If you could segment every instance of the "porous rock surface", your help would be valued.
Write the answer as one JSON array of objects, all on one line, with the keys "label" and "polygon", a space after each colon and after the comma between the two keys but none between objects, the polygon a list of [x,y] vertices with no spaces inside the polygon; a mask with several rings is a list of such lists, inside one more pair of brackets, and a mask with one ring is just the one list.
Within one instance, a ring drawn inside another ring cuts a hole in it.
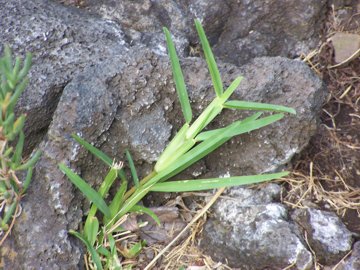
[{"label": "porous rock surface", "polygon": [[265,2],[261,0],[230,0],[226,1],[210,0],[162,0],[158,1],[144,0],[138,1],[88,0],[84,3],[84,8],[105,18],[117,21],[126,26],[126,35],[133,45],[140,42],[154,49],[165,53],[165,47],[159,44],[159,35],[163,26],[169,27],[176,37],[175,41],[181,54],[191,53],[191,46],[197,45],[198,41],[193,21],[196,17],[201,20],[216,54],[228,63],[243,64],[255,57],[266,56],[278,56],[295,57],[303,53],[307,53],[316,46],[319,41],[322,23],[326,12],[326,0],[313,1],[309,0],[289,0],[285,3],[281,0],[271,0]]},{"label": "porous rock surface", "polygon": [[326,265],[334,264],[338,262],[351,250],[353,241],[353,235],[346,227],[335,213],[310,208],[308,209],[296,209],[292,215],[292,219],[299,225],[300,229],[305,231],[310,245],[314,251],[319,262]]},{"label": "porous rock surface", "polygon": [[120,27],[113,22],[99,19],[73,8],[67,8],[49,1],[40,0],[28,1],[0,0],[0,12],[2,16],[0,23],[0,49],[3,44],[10,44],[15,54],[29,52],[33,54],[33,66],[30,71],[30,85],[20,99],[18,106],[20,110],[28,115],[26,127],[26,131],[33,145],[39,142],[45,134],[64,87],[76,75],[82,72],[86,66],[90,66],[96,63],[100,63],[108,57],[122,54],[127,50],[123,33]]},{"label": "porous rock surface", "polygon": [[228,262],[230,266],[237,267],[241,269],[282,269],[292,264],[297,269],[311,269],[313,262],[312,255],[298,237],[296,228],[292,223],[288,222],[288,214],[286,208],[278,202],[280,195],[281,187],[275,184],[269,184],[264,188],[257,190],[242,188],[233,189],[226,194],[228,198],[221,199],[215,204],[214,211],[215,218],[211,218],[207,223],[205,227],[204,234],[201,244],[204,250],[210,252],[215,259]]},{"label": "porous rock surface", "polygon": [[346,259],[341,261],[340,264],[337,265],[337,269],[340,270],[351,270],[360,269],[360,241],[357,241],[353,246],[353,248],[351,254]]},{"label": "porous rock surface", "polygon": [[[28,113],[27,137],[30,142],[27,148],[30,152],[37,143],[43,154],[37,165],[33,180],[26,197],[22,201],[22,213],[14,227],[11,236],[0,249],[4,269],[77,269],[82,267],[81,244],[66,234],[69,229],[77,229],[83,214],[83,197],[57,169],[58,163],[63,162],[81,174],[91,184],[98,185],[106,168],[94,160],[69,137],[75,132],[113,156],[121,159],[125,147],[131,150],[141,175],[149,171],[152,165],[178,127],[182,125],[181,113],[174,88],[168,59],[153,47],[147,48],[140,42],[134,45],[124,33],[129,26],[121,22],[114,22],[86,12],[45,0],[23,1],[16,0],[6,1],[0,0],[0,14],[7,14],[0,21],[2,42],[11,44],[17,54],[32,50],[34,54],[34,63],[30,76],[30,83],[19,104],[18,110]],[[240,74],[245,76],[243,83],[234,94],[234,98],[280,104],[294,107],[298,112],[297,116],[286,116],[282,121],[264,129],[231,140],[226,146],[212,154],[199,165],[186,173],[191,176],[194,170],[196,175],[211,176],[256,173],[276,170],[286,165],[294,154],[303,148],[316,127],[316,118],[324,96],[324,88],[321,82],[304,63],[279,57],[256,59],[242,67],[220,62],[219,66],[226,87]],[[214,95],[205,61],[198,58],[185,58],[182,64],[195,115],[206,106]],[[227,111],[212,126],[220,127],[247,114]],[[277,220],[289,231],[293,230],[278,216]],[[294,237],[289,239],[298,245]]]}]

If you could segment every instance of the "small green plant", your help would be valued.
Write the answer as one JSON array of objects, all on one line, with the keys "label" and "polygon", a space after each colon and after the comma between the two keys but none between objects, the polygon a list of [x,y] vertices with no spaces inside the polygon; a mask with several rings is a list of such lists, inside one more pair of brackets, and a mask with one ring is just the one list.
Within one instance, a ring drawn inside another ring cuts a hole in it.
[{"label": "small green plant", "polygon": [[[159,220],[155,214],[148,209],[138,204],[146,194],[152,191],[163,192],[179,192],[204,190],[257,183],[274,179],[287,175],[287,172],[245,176],[237,176],[226,178],[217,178],[194,180],[167,181],[217,148],[235,136],[267,126],[283,118],[285,113],[296,114],[294,109],[282,106],[229,99],[243,78],[239,77],[225,90],[212,52],[200,22],[196,19],[195,24],[200,39],[216,94],[214,99],[194,122],[192,112],[178,57],[168,29],[164,28],[175,83],[185,121],[185,123],[160,156],[156,163],[152,172],[139,181],[137,173],[129,151],[125,151],[134,185],[128,189],[128,182],[121,164],[114,163],[112,159],[77,135],[73,135],[74,139],[89,151],[108,165],[110,169],[98,191],[89,186],[84,180],[63,164],[59,165],[60,169],[67,175],[70,180],[92,203],[82,232],[69,231],[80,239],[86,246],[90,255],[92,268],[101,269],[122,269],[120,253],[125,258],[134,257],[139,253],[144,243],[137,243],[128,249],[121,248],[121,236],[123,231],[121,225],[130,212],[147,213],[159,224]],[[277,112],[279,113],[261,117],[262,113],[258,112],[242,120],[237,121],[225,127],[213,130],[202,131],[223,109],[253,110]],[[121,181],[120,187],[108,205],[104,198],[119,175]],[[102,215],[97,214],[98,209]]]},{"label": "small green plant", "polygon": [[[23,114],[18,117],[14,114],[14,109],[19,97],[26,87],[28,83],[27,75],[31,65],[31,53],[27,54],[23,64],[20,57],[16,57],[14,61],[9,46],[5,46],[3,55],[0,59],[0,246],[9,234],[19,212],[19,202],[26,191],[31,180],[34,166],[40,155],[40,151],[37,151],[31,158],[26,161],[22,159],[22,157],[25,135],[24,137],[23,128],[25,120],[25,115]],[[24,181],[19,181],[19,171],[28,170]]]}]

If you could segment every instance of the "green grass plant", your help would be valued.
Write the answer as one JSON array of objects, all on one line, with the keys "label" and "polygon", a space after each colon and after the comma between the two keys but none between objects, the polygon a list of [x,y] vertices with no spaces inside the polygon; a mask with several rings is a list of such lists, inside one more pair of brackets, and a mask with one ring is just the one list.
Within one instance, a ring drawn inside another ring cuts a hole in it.
[{"label": "green grass plant", "polygon": [[[22,159],[25,137],[23,130],[26,116],[22,114],[18,117],[14,111],[16,103],[28,84],[28,79],[27,75],[31,66],[32,57],[30,53],[27,54],[23,64],[20,57],[13,58],[10,47],[5,45],[3,55],[0,59],[0,247],[9,234],[20,211],[20,200],[24,195],[30,183],[35,164],[40,156],[40,151],[35,152],[33,156],[26,160]],[[20,171],[27,171],[25,179],[21,182]]]},{"label": "green grass plant", "polygon": [[[167,181],[213,151],[235,136],[253,131],[269,125],[283,118],[285,113],[295,114],[295,110],[284,106],[236,100],[228,100],[241,82],[242,77],[236,78],[228,88],[224,89],[218,68],[204,31],[199,21],[195,20],[195,24],[202,46],[213,84],[216,96],[203,112],[194,121],[184,79],[177,54],[168,29],[164,29],[175,84],[185,121],[183,125],[159,157],[152,172],[140,180],[130,153],[126,150],[125,154],[130,170],[133,183],[131,186],[126,177],[121,163],[114,163],[112,159],[77,135],[73,135],[74,139],[94,155],[111,167],[102,184],[98,190],[93,189],[80,177],[63,164],[59,165],[60,169],[67,175],[69,179],[92,203],[82,232],[69,231],[80,239],[86,246],[90,255],[92,267],[99,269],[122,269],[121,263],[122,257],[129,258],[136,256],[140,251],[144,243],[138,243],[127,249],[126,255],[121,247],[121,239],[115,235],[124,231],[121,226],[128,214],[133,212],[149,214],[158,224],[160,222],[154,213],[149,209],[138,204],[150,191],[165,192],[180,192],[206,190],[223,187],[228,187],[258,183],[286,176],[288,172],[283,172],[245,176],[235,176],[227,178],[216,178],[191,180]],[[212,130],[204,130],[224,109],[241,110],[267,111],[276,113],[263,116],[262,112],[256,112],[252,115],[244,119],[235,121],[227,126]],[[107,203],[105,199],[111,186],[119,178],[120,184],[115,196]]]}]

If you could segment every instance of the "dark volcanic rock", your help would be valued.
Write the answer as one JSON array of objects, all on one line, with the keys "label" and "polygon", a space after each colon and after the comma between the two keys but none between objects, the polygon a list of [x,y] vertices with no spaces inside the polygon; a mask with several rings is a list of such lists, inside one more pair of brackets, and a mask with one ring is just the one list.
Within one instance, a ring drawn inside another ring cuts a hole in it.
[{"label": "dark volcanic rock", "polygon": [[107,58],[122,54],[127,51],[123,33],[119,26],[110,21],[100,20],[76,9],[65,7],[47,0],[19,1],[15,0],[9,1],[0,0],[0,14],[3,14],[0,23],[0,48],[4,44],[10,44],[15,54],[28,52],[33,52],[33,66],[30,71],[30,83],[25,92],[22,96],[17,107],[28,115],[26,129],[28,136],[28,141],[32,142],[31,148],[42,139],[50,123],[63,89],[72,78],[83,71],[85,67],[102,62]]},{"label": "dark volcanic rock", "polygon": [[[214,48],[215,52],[224,60],[231,63],[242,64],[247,62],[254,57],[265,56],[276,56],[297,57],[302,53],[306,53],[317,46],[319,39],[319,35],[326,10],[326,0],[315,1],[309,0],[293,0],[289,1],[275,0],[267,1],[266,4],[260,0],[250,1],[231,1],[229,14],[222,17],[225,22],[221,34],[218,39]],[[206,13],[204,17],[206,22]]]},{"label": "dark volcanic rock", "polygon": [[85,8],[91,12],[98,14],[123,26],[129,41],[134,44],[142,43],[159,52],[165,53],[165,48],[160,42],[159,35],[163,26],[169,27],[176,38],[175,42],[178,46],[179,54],[192,53],[189,44],[193,46],[199,43],[193,22],[195,18],[201,19],[210,43],[214,46],[215,54],[220,57],[226,62],[237,64],[244,64],[255,57],[268,56],[277,56],[296,57],[303,53],[307,53],[319,43],[321,29],[326,10],[326,0],[317,1],[307,0],[292,0],[288,1],[276,0],[266,1],[258,0],[246,1],[230,0],[226,1],[208,0],[166,0],[156,1],[146,0],[136,1],[88,0]]},{"label": "dark volcanic rock", "polygon": [[[31,143],[29,150],[41,140],[40,147],[43,153],[27,195],[22,202],[23,211],[14,228],[11,236],[1,250],[6,269],[77,269],[82,265],[80,244],[68,237],[67,230],[77,228],[83,214],[82,203],[83,197],[58,170],[58,163],[63,162],[81,174],[90,184],[98,185],[107,168],[90,158],[70,137],[71,133],[77,133],[117,159],[122,159],[124,148],[130,148],[141,176],[148,172],[170,138],[183,123],[180,109],[175,92],[168,58],[163,56],[164,50],[155,50],[152,44],[148,50],[143,44],[146,39],[140,39],[135,45],[127,43],[132,30],[132,18],[149,22],[154,20],[129,14],[129,25],[123,22],[115,23],[80,10],[62,6],[46,0],[22,1],[0,1],[0,12],[7,15],[0,20],[0,27],[7,30],[0,32],[0,39],[9,44],[18,52],[32,51],[35,55],[33,68],[30,74],[31,82],[17,108],[28,113],[27,138]],[[324,86],[304,63],[280,58],[259,58],[240,68],[232,64],[220,63],[219,67],[226,87],[241,73],[246,78],[232,98],[273,103],[294,107],[299,113],[295,116],[287,116],[281,121],[261,130],[234,139],[204,160],[201,164],[190,169],[184,174],[200,176],[239,175],[277,170],[286,165],[294,154],[303,148],[316,127],[316,117],[324,96]],[[182,64],[195,116],[210,102],[214,95],[205,61],[199,58],[186,58]],[[137,32],[146,31],[156,45],[165,47],[157,33],[150,32],[168,20],[164,10],[173,10],[172,2],[162,8],[163,13],[156,13],[154,3],[150,0],[151,8],[138,6],[145,16],[148,11],[157,19],[152,28],[138,28]],[[228,110],[218,118],[210,128],[220,127],[248,114]],[[293,237],[292,228],[278,215],[277,220],[289,234],[288,241],[298,246],[298,239]],[[177,31],[181,32],[182,19],[181,11],[170,27],[180,25]],[[304,262],[298,265],[308,265],[307,253],[301,253]],[[259,215],[264,218],[268,209],[264,206]],[[198,2],[197,6],[188,11],[193,12],[204,5]],[[180,43],[186,40],[180,35]],[[185,7],[178,4],[179,11]],[[135,2],[123,1],[128,5]],[[210,37],[216,39],[216,33]]]},{"label": "dark volcanic rock", "polygon": [[[70,138],[71,133],[77,133],[88,138],[92,141],[100,137],[104,131],[108,129],[114,118],[116,110],[119,104],[118,99],[118,94],[107,89],[105,80],[106,76],[115,75],[113,70],[121,70],[123,59],[119,58],[100,67],[91,67],[65,87],[47,134],[46,138],[40,145],[43,154],[36,167],[36,173],[25,198],[22,202],[22,213],[13,230],[13,236],[5,245],[4,250],[9,251],[4,255],[5,269],[78,269],[81,253],[79,247],[75,243],[71,243],[67,233],[68,229],[76,229],[81,220],[83,214],[80,207],[80,199],[74,197],[73,187],[63,174],[58,170],[58,165],[61,161],[68,165],[77,161],[79,154],[79,148]],[[11,254],[10,250],[17,253],[16,259],[6,255]]]}]

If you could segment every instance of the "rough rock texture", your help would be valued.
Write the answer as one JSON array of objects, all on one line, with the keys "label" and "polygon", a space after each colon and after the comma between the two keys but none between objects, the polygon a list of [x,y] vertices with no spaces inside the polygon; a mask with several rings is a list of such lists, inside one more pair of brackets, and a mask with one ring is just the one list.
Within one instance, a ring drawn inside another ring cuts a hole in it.
[{"label": "rough rock texture", "polygon": [[[67,232],[70,228],[77,228],[82,216],[79,199],[75,199],[72,185],[57,168],[59,161],[68,164],[75,162],[79,154],[79,148],[70,138],[70,134],[76,132],[93,140],[97,138],[108,128],[111,123],[118,104],[117,93],[108,90],[105,81],[106,75],[111,77],[113,70],[121,70],[123,59],[119,58],[100,67],[91,67],[65,87],[47,134],[46,139],[40,144],[40,148],[43,152],[42,157],[36,167],[36,172],[26,197],[22,202],[23,208],[22,214],[13,230],[13,236],[4,248],[5,264],[5,269],[78,269],[81,254],[78,246],[70,242]],[[7,256],[10,251],[16,252],[16,258]],[[84,87],[85,82],[91,83],[93,88]],[[93,77],[94,72],[99,76]]]},{"label": "rough rock texture", "polygon": [[336,269],[339,270],[353,270],[360,269],[360,241],[359,241],[355,243],[352,250],[351,255],[339,264]]},{"label": "rough rock texture", "polygon": [[267,1],[266,5],[262,0],[250,1],[232,1],[230,5],[230,13],[223,17],[226,22],[221,33],[214,49],[216,53],[222,57],[226,61],[237,64],[242,64],[253,58],[266,55],[271,56],[281,55],[289,57],[296,57],[302,53],[306,53],[316,46],[319,41],[319,35],[322,25],[321,21],[325,18],[326,6],[326,0],[313,1],[309,0],[300,0],[286,1],[286,6],[282,0],[275,0]]},{"label": "rough rock texture", "polygon": [[312,256],[297,235],[296,227],[288,222],[288,214],[286,208],[275,201],[279,200],[280,188],[277,184],[270,184],[259,190],[254,190],[243,188],[232,189],[227,195],[232,198],[219,200],[214,207],[215,218],[211,218],[206,224],[204,232],[204,236],[201,242],[203,249],[213,255],[215,259],[223,261],[227,260],[230,266],[246,269],[282,269],[292,264],[298,269],[311,269],[312,263]]},{"label": "rough rock texture", "polygon": [[330,265],[339,262],[351,249],[353,240],[352,233],[345,227],[340,218],[334,213],[310,208],[308,209],[296,209],[292,215],[292,219],[298,223],[301,229],[305,231],[308,237],[309,243],[311,247],[314,251],[320,263]]},{"label": "rough rock texture", "polygon": [[321,24],[326,11],[326,0],[317,1],[305,0],[294,0],[288,1],[276,0],[266,1],[258,0],[254,1],[238,0],[221,1],[213,0],[169,0],[153,1],[149,0],[135,1],[90,0],[86,2],[86,9],[126,26],[127,36],[132,43],[141,42],[161,52],[165,52],[165,47],[160,45],[158,36],[153,33],[160,33],[163,26],[169,27],[176,37],[176,42],[179,47],[180,53],[191,53],[191,47],[186,48],[189,44],[193,46],[199,42],[193,24],[193,19],[198,18],[202,21],[210,42],[214,47],[216,55],[222,58],[227,62],[238,64],[244,64],[254,57],[265,56],[279,56],[296,57],[302,53],[306,53],[316,46],[319,41]]},{"label": "rough rock texture", "polygon": [[187,37],[192,28],[192,18],[187,16],[184,10],[174,1],[170,0],[159,0],[155,1],[149,0],[133,1],[129,0],[123,1],[104,0],[100,1],[96,0],[89,0],[84,7],[89,12],[100,15],[105,19],[113,21],[124,26],[124,32],[128,41],[131,46],[137,44],[145,44],[156,52],[162,54],[166,54],[166,47],[164,43],[162,28],[165,26],[169,28],[174,36],[174,42],[176,43],[179,54],[184,55],[187,49],[189,43]]},{"label": "rough rock texture", "polygon": [[[0,0],[0,12],[7,15],[0,20],[0,39],[12,45],[16,52],[32,51],[35,55],[33,68],[30,74],[31,81],[17,109],[28,113],[27,137],[31,142],[29,150],[40,141],[43,155],[37,166],[33,181],[26,196],[22,202],[23,211],[14,228],[12,235],[1,249],[6,269],[78,269],[82,262],[80,244],[66,234],[68,229],[76,229],[82,217],[82,196],[57,169],[57,163],[62,162],[70,165],[92,184],[99,184],[105,168],[79,148],[70,138],[70,134],[75,132],[101,148],[109,154],[120,159],[125,147],[130,147],[141,176],[149,171],[152,163],[164,148],[170,137],[182,123],[181,114],[171,77],[171,70],[167,59],[160,50],[147,49],[139,43],[133,45],[119,24],[98,17],[76,9],[65,7],[46,0],[22,1],[15,0],[7,1]],[[212,175],[243,174],[276,170],[286,164],[294,154],[303,148],[316,127],[316,116],[322,102],[324,91],[322,83],[302,62],[280,58],[259,58],[241,68],[224,63],[219,66],[226,86],[240,73],[246,77],[233,98],[276,103],[294,107],[298,112],[297,117],[289,116],[268,128],[235,139],[187,172],[188,175]],[[214,95],[205,62],[198,58],[189,58],[182,61],[184,72],[195,114],[205,107]],[[227,111],[214,124],[215,128],[247,114]],[[276,221],[289,232],[288,241],[298,244],[290,233],[291,229],[278,214]],[[124,28],[131,32],[130,26],[120,22]],[[154,40],[162,40],[154,32]]]},{"label": "rough rock texture", "polygon": [[112,57],[123,53],[126,49],[124,36],[120,27],[113,22],[102,20],[73,8],[67,8],[49,1],[40,0],[28,1],[10,1],[0,0],[0,14],[7,14],[1,18],[0,23],[0,49],[3,44],[10,44],[15,54],[22,53],[29,51],[33,53],[33,66],[30,72],[31,81],[29,86],[21,98],[18,107],[28,115],[26,131],[32,143],[31,147],[40,142],[49,125],[53,114],[65,85],[76,75],[82,72],[86,66],[90,66],[95,63],[99,63],[111,55]]}]

